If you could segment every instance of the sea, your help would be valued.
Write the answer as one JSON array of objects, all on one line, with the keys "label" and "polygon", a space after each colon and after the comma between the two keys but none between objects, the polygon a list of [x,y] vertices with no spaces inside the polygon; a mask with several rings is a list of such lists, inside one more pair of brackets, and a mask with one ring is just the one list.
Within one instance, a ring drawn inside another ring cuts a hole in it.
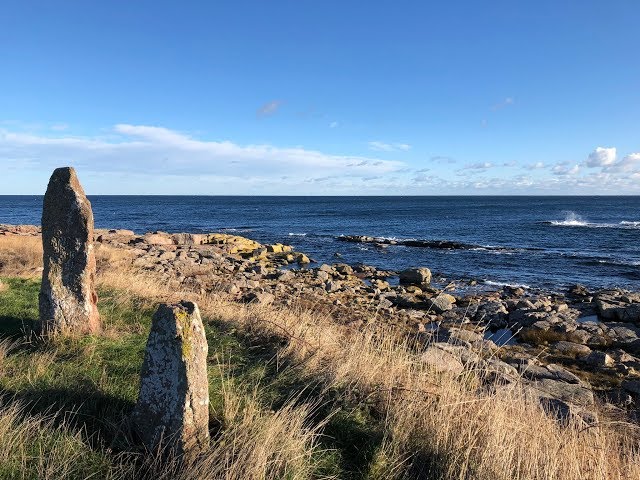
[{"label": "sea", "polygon": [[[483,285],[499,287],[505,285],[560,291],[571,285],[581,284],[591,288],[619,287],[640,290],[640,196],[634,196],[438,196],[323,197],[263,196],[90,196],[97,228],[131,229],[138,233],[159,230],[169,232],[223,232],[245,236],[264,243],[286,242],[321,263],[365,264],[388,270],[399,270],[411,267],[428,267],[446,281],[474,280]],[[42,196],[0,196],[0,223],[21,224],[40,224]],[[383,249],[371,243],[350,243],[339,240],[344,235],[362,235],[399,240],[423,240],[422,246],[391,245]]]}]

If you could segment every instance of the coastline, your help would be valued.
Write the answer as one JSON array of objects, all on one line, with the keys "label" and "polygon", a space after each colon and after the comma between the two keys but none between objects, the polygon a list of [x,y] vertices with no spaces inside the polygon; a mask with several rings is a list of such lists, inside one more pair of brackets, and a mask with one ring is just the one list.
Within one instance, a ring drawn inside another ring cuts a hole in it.
[{"label": "coastline", "polygon": [[[383,271],[367,265],[317,264],[303,253],[283,244],[263,245],[248,238],[222,233],[201,234],[152,232],[137,236],[133,231],[95,229],[95,248],[108,247],[119,251],[118,262],[169,284],[173,283],[201,295],[220,296],[244,303],[270,304],[321,311],[348,328],[395,328],[428,347],[424,360],[457,369],[453,354],[480,352],[495,364],[495,374],[504,377],[522,376],[533,385],[542,385],[567,407],[586,409],[593,405],[596,397],[635,418],[637,410],[627,408],[640,398],[640,293],[621,289],[610,289],[592,292],[579,285],[563,293],[504,286],[484,290],[464,288],[470,285],[442,284],[442,279],[432,279],[429,270],[417,268],[406,272]],[[0,225],[0,236],[39,236],[39,227]],[[388,281],[399,276],[400,282]]]}]

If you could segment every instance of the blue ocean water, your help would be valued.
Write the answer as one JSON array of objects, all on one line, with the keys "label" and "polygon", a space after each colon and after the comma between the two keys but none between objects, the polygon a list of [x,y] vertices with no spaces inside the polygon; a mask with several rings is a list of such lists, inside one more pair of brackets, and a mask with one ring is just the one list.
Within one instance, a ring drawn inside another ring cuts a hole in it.
[{"label": "blue ocean water", "polygon": [[[471,278],[497,284],[515,284],[554,289],[577,283],[593,287],[619,286],[640,290],[640,197],[323,197],[163,196],[91,196],[96,227],[132,229],[138,233],[155,230],[174,232],[200,232],[223,231],[243,235],[260,241],[289,243],[319,262],[363,263],[386,269],[396,270],[412,266],[426,266],[450,279]],[[0,196],[0,223],[40,224],[41,196]],[[339,235],[365,235],[399,239],[444,240],[468,244],[465,249],[443,249],[397,246],[380,249],[372,245],[337,241]]]}]

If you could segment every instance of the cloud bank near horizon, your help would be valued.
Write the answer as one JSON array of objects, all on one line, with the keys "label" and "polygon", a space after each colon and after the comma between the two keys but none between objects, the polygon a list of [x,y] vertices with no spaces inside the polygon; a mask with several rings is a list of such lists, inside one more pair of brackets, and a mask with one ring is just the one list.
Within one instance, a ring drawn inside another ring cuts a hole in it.
[{"label": "cloud bank near horizon", "polygon": [[[619,156],[615,147],[598,147],[578,161],[565,160],[554,163],[545,160],[536,163],[469,161],[454,171],[446,166],[449,162],[434,162],[433,158],[451,158],[427,155],[421,164],[401,158],[411,149],[410,144],[371,142],[367,145],[374,155],[338,155],[300,147],[280,147],[266,144],[242,145],[229,141],[204,140],[164,127],[121,123],[96,136],[71,135],[68,128],[51,128],[47,134],[0,129],[0,160],[7,175],[0,182],[3,193],[39,193],[15,191],[28,183],[29,175],[48,175],[56,166],[71,165],[88,174],[103,193],[208,194],[441,194],[636,194],[640,194],[640,152]],[[383,157],[400,156],[394,160]]]}]

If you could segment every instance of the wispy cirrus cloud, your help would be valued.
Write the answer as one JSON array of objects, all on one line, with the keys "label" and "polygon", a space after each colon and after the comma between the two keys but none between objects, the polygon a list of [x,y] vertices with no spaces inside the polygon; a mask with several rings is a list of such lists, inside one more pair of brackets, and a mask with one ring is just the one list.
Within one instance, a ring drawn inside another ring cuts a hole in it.
[{"label": "wispy cirrus cloud", "polygon": [[257,109],[256,114],[259,118],[270,116],[276,113],[282,105],[284,101],[278,100],[271,100],[263,105]]},{"label": "wispy cirrus cloud", "polygon": [[396,151],[407,151],[411,149],[411,145],[404,143],[387,143],[379,141],[369,141],[368,144],[368,148],[373,151],[393,152]]},{"label": "wispy cirrus cloud", "polygon": [[430,157],[430,161],[439,163],[452,164],[456,163],[458,161],[457,160],[449,156],[441,155],[435,155]]},{"label": "wispy cirrus cloud", "polygon": [[476,162],[478,163],[474,163],[468,164],[462,167],[462,170],[469,170],[482,171],[490,169],[494,167],[495,166],[493,163],[489,162]]},{"label": "wispy cirrus cloud", "polygon": [[0,158],[10,158],[44,168],[50,168],[71,162],[93,171],[124,171],[156,173],[175,175],[220,175],[241,177],[249,175],[281,175],[285,173],[299,176],[314,175],[321,171],[324,177],[331,173],[367,177],[393,172],[406,167],[403,162],[362,156],[334,155],[299,147],[279,147],[271,145],[240,145],[230,141],[215,141],[203,140],[163,127],[143,125],[116,124],[107,135],[93,137],[64,135],[54,137],[0,130]]}]

